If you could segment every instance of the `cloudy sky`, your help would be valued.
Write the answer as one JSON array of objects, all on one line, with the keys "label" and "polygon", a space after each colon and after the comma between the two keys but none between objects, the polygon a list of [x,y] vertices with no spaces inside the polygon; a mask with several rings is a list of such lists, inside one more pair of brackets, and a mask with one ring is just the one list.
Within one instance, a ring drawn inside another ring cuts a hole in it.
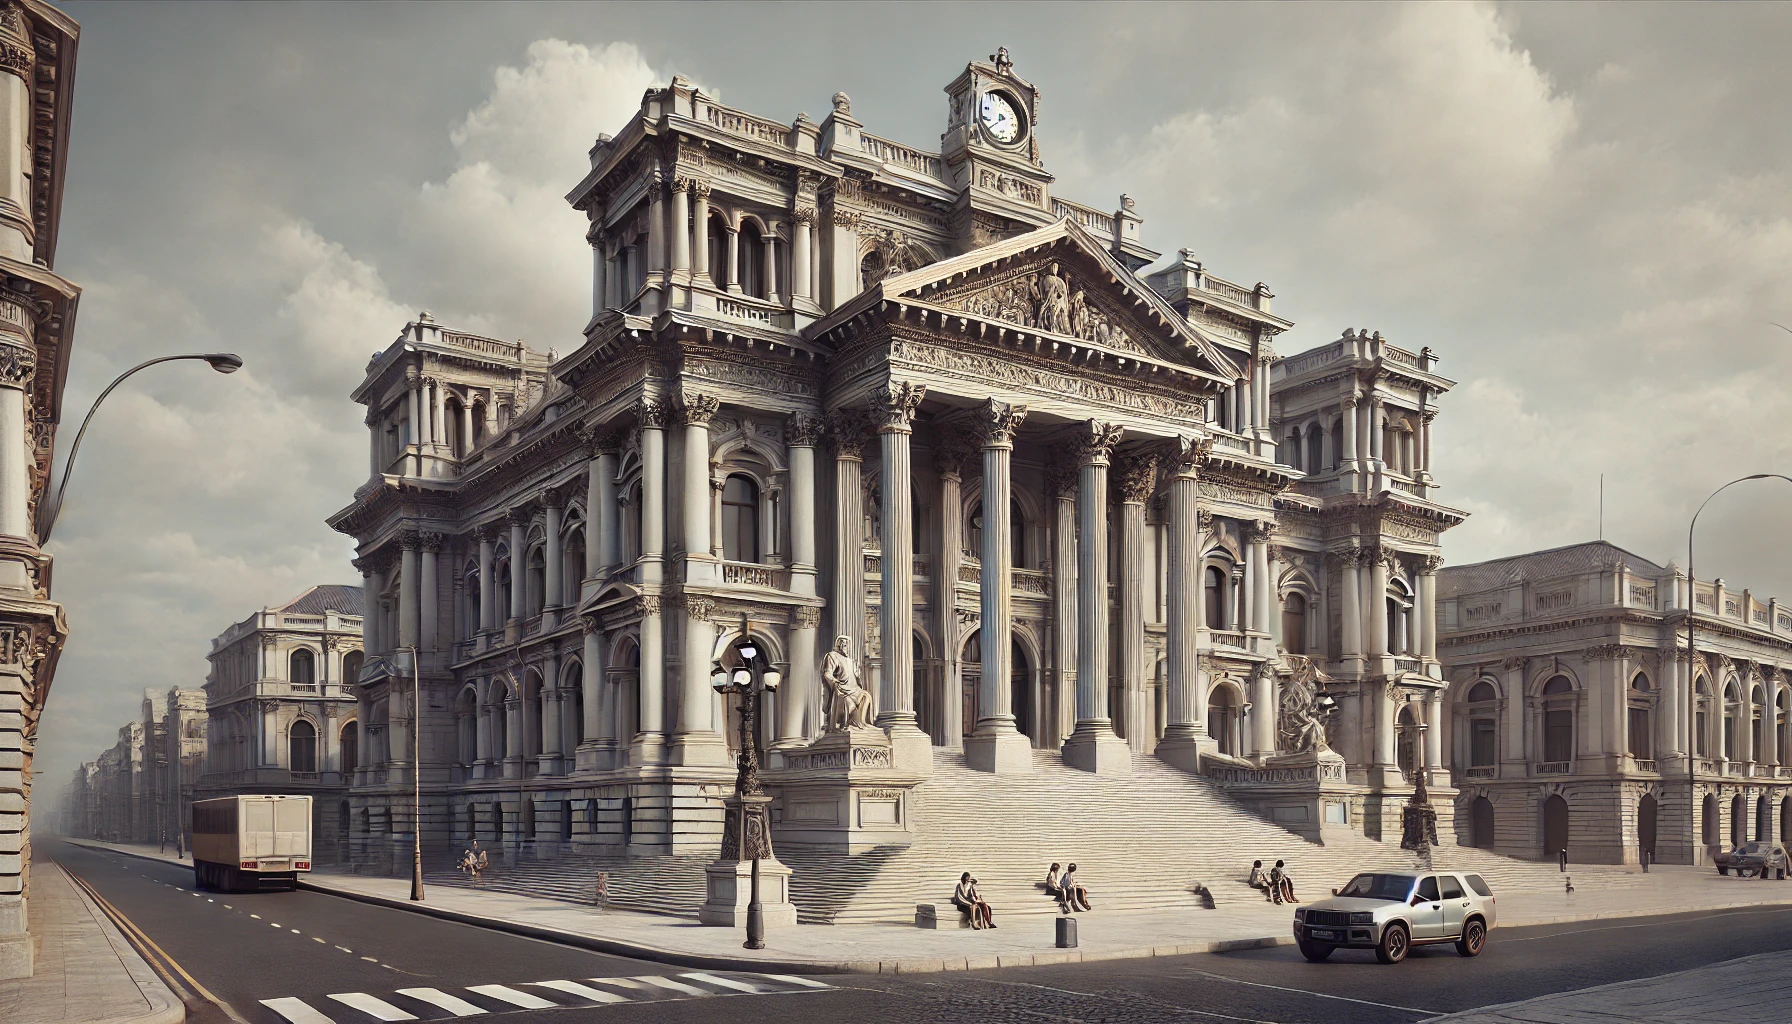
[{"label": "cloudy sky", "polygon": [[[54,794],[75,764],[111,744],[147,686],[202,685],[210,639],[232,622],[320,582],[355,582],[350,543],[322,523],[366,477],[363,411],[346,399],[367,361],[421,308],[447,323],[569,351],[590,312],[582,220],[562,203],[597,132],[617,132],[647,87],[681,72],[732,105],[787,122],[844,89],[870,132],[937,147],[947,81],[1001,44],[1043,93],[1040,144],[1060,195],[1109,209],[1123,190],[1136,198],[1153,248],[1189,247],[1221,277],[1269,284],[1297,327],[1277,344],[1285,355],[1366,326],[1413,350],[1429,344],[1461,385],[1444,401],[1434,456],[1443,500],[1474,513],[1445,544],[1456,563],[1596,537],[1599,474],[1606,474],[1604,536],[1656,560],[1684,559],[1686,518],[1715,485],[1745,472],[1792,472],[1792,331],[1791,232],[1792,8],[1784,5],[1052,6],[109,5],[70,5],[83,27],[58,269],[84,287],[68,401],[68,430],[116,372],[156,353],[232,349],[249,365],[229,378],[190,363],[155,368],[113,396],[89,436],[55,541],[56,589],[74,628],[39,736],[40,786]],[[1711,507],[1700,529],[1700,574],[1792,599],[1792,484],[1740,486]]]}]

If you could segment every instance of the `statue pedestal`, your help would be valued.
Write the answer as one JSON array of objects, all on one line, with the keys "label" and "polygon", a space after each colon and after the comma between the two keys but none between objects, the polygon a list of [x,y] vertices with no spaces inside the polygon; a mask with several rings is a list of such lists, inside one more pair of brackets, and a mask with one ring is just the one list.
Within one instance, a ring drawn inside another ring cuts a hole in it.
[{"label": "statue pedestal", "polygon": [[1209,758],[1202,772],[1219,783],[1244,806],[1268,820],[1310,840],[1323,843],[1327,834],[1337,835],[1352,834],[1350,808],[1358,789],[1346,780],[1346,763],[1340,755],[1328,749],[1270,756],[1258,767],[1229,757],[1223,765],[1218,757]]},{"label": "statue pedestal", "polygon": [[780,752],[778,768],[766,774],[766,783],[778,789],[782,813],[778,825],[777,842],[857,854],[878,846],[909,845],[913,840],[909,810],[913,787],[927,778],[929,773],[912,770],[901,763],[896,745],[881,728],[857,728],[824,735],[805,748]]},{"label": "statue pedestal", "polygon": [[[726,818],[722,857],[706,866],[706,899],[698,911],[700,924],[744,928],[751,895],[751,882],[754,864],[752,854],[759,853],[760,898],[763,920],[767,927],[796,925],[796,909],[789,899],[790,868],[777,861],[771,847],[769,808],[773,798],[765,795],[731,796],[725,800]],[[746,850],[741,852],[741,815],[744,809],[747,817]]]}]

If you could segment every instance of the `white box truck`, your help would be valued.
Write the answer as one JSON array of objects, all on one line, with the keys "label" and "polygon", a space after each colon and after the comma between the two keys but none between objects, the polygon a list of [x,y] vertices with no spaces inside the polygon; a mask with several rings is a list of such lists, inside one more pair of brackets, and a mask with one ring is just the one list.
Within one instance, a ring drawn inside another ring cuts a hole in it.
[{"label": "white box truck", "polygon": [[310,872],[312,855],[312,797],[300,795],[240,795],[197,801],[193,805],[193,859],[197,885],[220,891],[256,890],[268,879],[283,881],[295,889],[299,872]]}]

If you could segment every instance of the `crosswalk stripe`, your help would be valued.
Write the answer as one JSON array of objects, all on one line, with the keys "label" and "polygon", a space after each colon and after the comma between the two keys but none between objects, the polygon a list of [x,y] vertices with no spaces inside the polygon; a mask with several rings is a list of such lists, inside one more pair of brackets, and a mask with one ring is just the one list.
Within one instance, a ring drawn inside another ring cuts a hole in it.
[{"label": "crosswalk stripe", "polygon": [[705,983],[748,993],[758,993],[766,990],[752,984],[735,979],[722,977],[706,973],[696,972],[687,972],[680,976]]},{"label": "crosswalk stripe", "polygon": [[406,1021],[419,1019],[415,1015],[374,996],[364,993],[349,993],[329,994],[328,998],[368,1014],[382,1021]]},{"label": "crosswalk stripe", "polygon": [[538,986],[546,987],[600,1003],[629,1002],[627,998],[610,992],[598,990],[572,981],[559,980],[533,983]]},{"label": "crosswalk stripe", "polygon": [[468,991],[484,995],[526,1009],[552,1008],[561,1005],[540,997],[501,985],[468,986]]},{"label": "crosswalk stripe", "polygon": [[314,1009],[300,999],[292,997],[260,1000],[262,1004],[275,1012],[292,1024],[334,1024],[333,1020]]},{"label": "crosswalk stripe", "polygon": [[619,977],[604,977],[585,979],[599,983],[613,985],[631,990],[644,991],[650,987],[632,979]]},{"label": "crosswalk stripe", "polygon": [[487,1013],[485,1009],[458,997],[433,988],[412,988],[396,990],[398,994],[410,997],[435,1006],[457,1016],[477,1015]]},{"label": "crosswalk stripe", "polygon": [[773,974],[764,974],[760,976],[773,980],[816,989],[830,989],[832,986],[819,982],[791,975]]},{"label": "crosswalk stripe", "polygon": [[689,995],[700,996],[707,996],[715,994],[706,990],[658,976],[637,976],[636,980],[658,987],[667,989]]}]

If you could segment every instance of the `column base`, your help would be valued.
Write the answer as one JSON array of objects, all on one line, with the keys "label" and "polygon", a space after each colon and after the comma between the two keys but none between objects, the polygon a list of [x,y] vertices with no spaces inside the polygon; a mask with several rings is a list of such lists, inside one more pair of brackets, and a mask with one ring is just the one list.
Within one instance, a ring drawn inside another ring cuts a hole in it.
[{"label": "column base", "polygon": [[1093,723],[1083,722],[1078,724],[1070,738],[1065,741],[1062,750],[1066,765],[1099,775],[1116,775],[1129,774],[1133,769],[1132,752],[1126,741],[1117,736],[1107,722]]},{"label": "column base", "polygon": [[1204,734],[1197,734],[1191,731],[1183,734],[1167,730],[1165,738],[1158,743],[1154,752],[1159,759],[1178,768],[1198,774],[1202,771],[1202,760],[1217,751],[1217,740]]},{"label": "column base", "polygon": [[919,728],[912,720],[898,720],[881,723],[888,731],[892,750],[893,767],[901,771],[930,774],[933,764],[933,745],[931,737]]},{"label": "column base", "polygon": [[998,774],[1020,774],[1033,772],[1033,753],[1030,739],[1010,725],[1006,727],[981,730],[964,740],[964,750],[967,765],[970,769]]},{"label": "column base", "polygon": [[675,735],[668,752],[668,763],[681,766],[728,766],[734,764],[735,759],[722,736],[713,732],[698,732],[686,734]]},{"label": "column base", "polygon": [[627,753],[627,767],[637,767],[666,764],[667,755],[665,736],[660,733],[644,733],[636,736],[629,745]]}]

